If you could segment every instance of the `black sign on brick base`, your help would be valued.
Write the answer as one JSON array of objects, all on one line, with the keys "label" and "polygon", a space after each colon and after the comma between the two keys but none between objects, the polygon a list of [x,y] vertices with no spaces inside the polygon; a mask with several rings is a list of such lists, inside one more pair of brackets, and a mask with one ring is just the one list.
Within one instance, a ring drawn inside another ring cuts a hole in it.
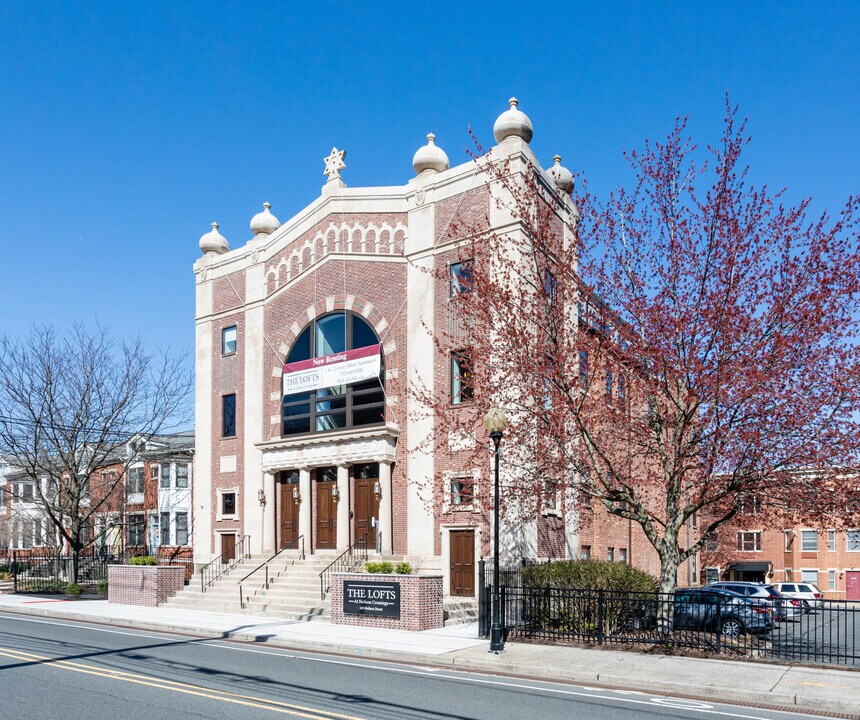
[{"label": "black sign on brick base", "polygon": [[343,581],[343,613],[348,614],[400,618],[400,582],[369,582]]}]

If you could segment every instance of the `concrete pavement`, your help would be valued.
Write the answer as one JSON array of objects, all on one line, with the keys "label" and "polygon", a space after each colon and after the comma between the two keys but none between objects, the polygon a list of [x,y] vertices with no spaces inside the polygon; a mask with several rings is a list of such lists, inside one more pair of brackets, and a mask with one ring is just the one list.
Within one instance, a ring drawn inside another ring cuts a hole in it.
[{"label": "concrete pavement", "polygon": [[183,610],[163,607],[154,608],[109,604],[103,600],[76,600],[5,594],[0,595],[0,611],[212,636],[267,643],[288,648],[335,653],[552,680],[562,680],[698,698],[819,711],[860,718],[860,672],[847,669],[813,668],[771,663],[680,657],[603,649],[508,643],[505,653],[497,656],[487,653],[487,640],[478,639],[476,625],[463,625],[416,633],[328,624],[282,621],[270,618]]}]

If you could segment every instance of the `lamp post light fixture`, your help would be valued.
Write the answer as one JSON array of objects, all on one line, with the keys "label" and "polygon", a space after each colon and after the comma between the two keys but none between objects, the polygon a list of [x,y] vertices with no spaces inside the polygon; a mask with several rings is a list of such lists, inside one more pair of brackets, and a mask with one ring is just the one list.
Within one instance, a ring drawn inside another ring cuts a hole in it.
[{"label": "lamp post light fixture", "polygon": [[504,650],[503,629],[501,623],[501,597],[499,583],[499,537],[500,511],[499,488],[499,468],[500,444],[507,421],[505,414],[499,407],[493,406],[488,411],[484,419],[484,423],[494,445],[495,466],[494,471],[495,480],[494,487],[494,533],[492,622],[490,632],[490,645],[489,652],[498,654]]}]

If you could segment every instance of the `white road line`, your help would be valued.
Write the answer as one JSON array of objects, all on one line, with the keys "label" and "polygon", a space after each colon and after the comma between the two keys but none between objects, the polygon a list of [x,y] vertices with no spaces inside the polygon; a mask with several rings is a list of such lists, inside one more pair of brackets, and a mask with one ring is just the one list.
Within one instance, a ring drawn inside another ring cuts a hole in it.
[{"label": "white road line", "polygon": [[[203,637],[200,646],[271,656],[284,657],[299,660],[428,677],[435,679],[465,682],[601,700],[605,702],[618,702],[670,709],[682,709],[698,713],[751,720],[772,720],[772,718],[712,709],[713,706],[701,707],[693,706],[700,701],[669,697],[642,700],[624,697],[610,697],[606,695],[538,685],[532,685],[504,680],[494,680],[474,676],[468,673],[457,675],[440,674],[438,669],[417,670],[406,667],[393,667],[384,660],[371,663],[355,660],[344,660],[307,654],[297,654],[288,650],[278,651],[239,646],[235,644],[215,641]],[[0,614],[0,618],[42,624],[68,627],[71,622],[91,631],[139,637],[163,639],[177,637],[177,635],[122,631],[92,626],[87,621],[71,620],[64,623],[31,618],[23,618],[16,614],[8,615]],[[638,691],[631,691],[593,688],[603,693],[628,694],[642,694]],[[799,713],[778,710],[768,711],[798,718]],[[551,683],[554,681],[534,681],[538,683]]]}]

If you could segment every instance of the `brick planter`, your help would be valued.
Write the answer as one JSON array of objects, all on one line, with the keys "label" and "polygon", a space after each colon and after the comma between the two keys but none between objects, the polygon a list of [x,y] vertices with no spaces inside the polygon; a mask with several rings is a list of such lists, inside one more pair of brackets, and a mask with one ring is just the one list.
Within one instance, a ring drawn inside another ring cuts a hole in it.
[{"label": "brick planter", "polygon": [[185,568],[178,566],[147,566],[125,565],[108,565],[108,603],[138,605],[154,607],[167,600],[184,587]]},{"label": "brick planter", "polygon": [[[331,621],[335,624],[344,624],[361,626],[416,631],[438,628],[444,626],[443,607],[443,575],[414,575],[347,573],[336,573],[332,575],[331,590]],[[371,614],[357,614],[344,612],[344,582],[350,583],[353,588],[360,586],[364,588],[368,596],[378,595],[371,586],[378,584],[386,597],[391,595],[388,587],[392,584],[399,584],[399,614],[396,618]]]}]

